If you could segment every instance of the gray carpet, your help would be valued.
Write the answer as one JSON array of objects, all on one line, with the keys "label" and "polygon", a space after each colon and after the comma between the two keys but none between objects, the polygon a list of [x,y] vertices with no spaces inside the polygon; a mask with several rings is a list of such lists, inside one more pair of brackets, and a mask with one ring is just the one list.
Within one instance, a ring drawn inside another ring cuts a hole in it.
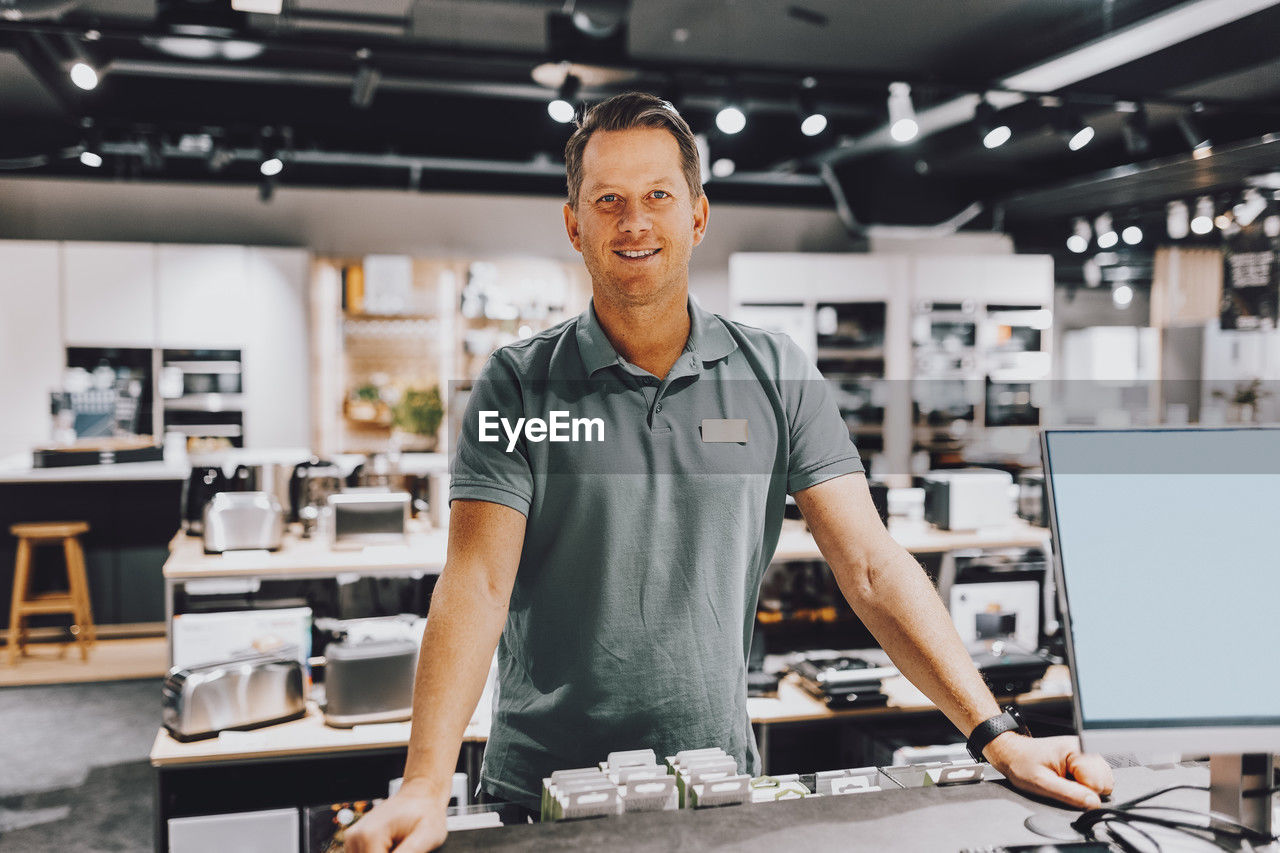
[{"label": "gray carpet", "polygon": [[134,681],[0,689],[0,728],[4,757],[0,765],[0,853],[47,851],[151,851],[154,811],[153,777],[147,758],[160,721],[160,679]]}]

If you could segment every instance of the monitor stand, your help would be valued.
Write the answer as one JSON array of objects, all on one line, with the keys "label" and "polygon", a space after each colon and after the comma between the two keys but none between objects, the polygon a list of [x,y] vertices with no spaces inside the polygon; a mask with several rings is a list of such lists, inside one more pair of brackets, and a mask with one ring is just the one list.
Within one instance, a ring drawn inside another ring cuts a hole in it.
[{"label": "monitor stand", "polygon": [[1246,792],[1268,789],[1274,786],[1274,757],[1269,754],[1211,755],[1210,760],[1210,809],[1247,827],[1269,836],[1273,834],[1272,796],[1245,796]]}]

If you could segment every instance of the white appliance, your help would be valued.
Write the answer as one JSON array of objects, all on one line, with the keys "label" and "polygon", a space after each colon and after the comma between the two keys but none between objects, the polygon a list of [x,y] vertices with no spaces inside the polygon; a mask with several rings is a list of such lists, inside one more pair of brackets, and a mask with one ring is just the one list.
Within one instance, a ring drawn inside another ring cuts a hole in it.
[{"label": "white appliance", "polygon": [[1005,525],[1012,521],[1014,508],[1012,495],[1013,479],[1009,473],[994,469],[968,468],[964,469],[930,471],[924,478],[925,500],[925,519],[941,529],[954,530],[968,530]]}]

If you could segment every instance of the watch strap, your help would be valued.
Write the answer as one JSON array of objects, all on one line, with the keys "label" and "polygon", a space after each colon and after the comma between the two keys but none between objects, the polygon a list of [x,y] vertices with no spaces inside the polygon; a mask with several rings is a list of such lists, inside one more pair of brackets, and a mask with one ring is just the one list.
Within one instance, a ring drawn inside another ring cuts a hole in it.
[{"label": "watch strap", "polygon": [[1025,732],[1025,726],[1014,714],[1007,710],[1002,713],[984,721],[974,728],[967,741],[967,747],[970,754],[977,762],[985,761],[983,751],[988,744],[1000,735],[1008,731]]}]

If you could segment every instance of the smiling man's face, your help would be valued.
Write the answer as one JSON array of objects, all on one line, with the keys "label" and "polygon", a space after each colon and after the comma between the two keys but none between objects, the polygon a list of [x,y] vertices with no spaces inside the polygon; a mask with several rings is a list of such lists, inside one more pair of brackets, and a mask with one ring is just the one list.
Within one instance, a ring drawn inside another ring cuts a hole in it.
[{"label": "smiling man's face", "polygon": [[671,133],[663,129],[642,128],[622,131],[600,131],[591,136],[582,154],[583,180],[576,207],[567,203],[564,212],[567,231],[574,248],[582,253],[597,299],[606,299],[620,306],[649,304],[671,295],[674,289],[687,289],[689,263],[693,248],[701,242],[708,222],[708,206],[705,195],[695,199],[683,175],[678,145]]}]

